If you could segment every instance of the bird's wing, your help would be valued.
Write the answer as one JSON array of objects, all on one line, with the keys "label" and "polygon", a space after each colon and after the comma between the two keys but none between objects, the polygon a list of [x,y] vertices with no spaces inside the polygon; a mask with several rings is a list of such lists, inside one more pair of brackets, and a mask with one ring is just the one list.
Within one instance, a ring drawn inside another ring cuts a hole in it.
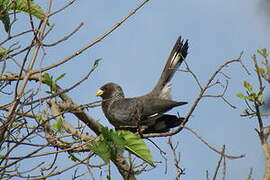
[{"label": "bird's wing", "polygon": [[168,111],[174,107],[179,106],[186,104],[188,103],[186,102],[179,102],[165,99],[155,98],[151,97],[153,98],[144,98],[140,100],[142,101],[141,104],[143,105],[142,112],[142,117],[152,116],[153,115],[157,113],[159,113],[157,114],[163,113]]},{"label": "bird's wing", "polygon": [[135,126],[142,123],[145,124],[148,119],[153,119],[157,118],[159,114],[163,113],[173,108],[173,107],[183,105],[187,103],[185,102],[178,102],[174,101],[155,98],[147,98],[149,99],[141,98],[127,98],[125,99],[121,99],[114,101],[110,107],[109,107],[108,111],[110,118],[109,118],[111,123],[116,126]]},{"label": "bird's wing", "polygon": [[141,111],[142,105],[139,100],[130,98],[131,99],[126,98],[128,99],[120,99],[113,102],[109,108],[108,111],[110,117],[109,119],[111,123],[115,126],[119,127],[120,126],[135,126],[139,123],[137,121],[140,117],[142,110]]}]

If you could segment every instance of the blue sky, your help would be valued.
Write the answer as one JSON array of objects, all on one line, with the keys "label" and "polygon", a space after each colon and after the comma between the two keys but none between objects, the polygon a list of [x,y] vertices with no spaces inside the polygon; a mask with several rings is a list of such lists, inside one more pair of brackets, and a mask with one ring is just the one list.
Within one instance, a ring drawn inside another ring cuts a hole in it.
[{"label": "blue sky", "polygon": [[[243,60],[251,71],[252,69],[250,56],[260,48],[270,48],[269,35],[270,25],[268,12],[270,3],[266,0],[236,0],[218,1],[210,0],[200,1],[180,0],[160,1],[155,0],[148,3],[125,23],[105,39],[78,57],[51,72],[56,76],[66,72],[65,78],[60,83],[62,87],[69,87],[88,72],[95,59],[102,58],[103,60],[97,70],[92,74],[91,78],[68,94],[79,104],[88,103],[96,100],[95,91],[103,84],[110,81],[118,83],[122,86],[127,97],[139,96],[151,91],[158,79],[175,40],[180,36],[189,40],[190,47],[187,61],[203,85],[207,81],[213,71],[226,60],[238,57],[241,51],[244,51]],[[250,168],[254,168],[254,179],[262,179],[264,163],[259,141],[254,128],[258,126],[254,120],[241,118],[240,116],[245,104],[234,95],[239,92],[244,92],[242,85],[243,80],[253,81],[255,76],[249,76],[236,64],[227,68],[224,72],[231,77],[226,98],[238,109],[232,109],[220,99],[204,99],[199,105],[187,125],[196,131],[212,145],[219,148],[225,143],[227,153],[235,155],[246,154],[246,158],[235,160],[227,160],[227,179],[246,179]],[[85,24],[78,33],[64,43],[55,47],[47,49],[47,54],[44,61],[44,66],[57,61],[79,49],[96,38],[125,16],[137,5],[139,1],[126,1],[122,0],[110,1],[101,0],[97,1],[78,1],[66,10],[49,20],[55,24],[55,29],[47,39],[48,42],[55,41],[74,29],[81,21]],[[210,150],[186,130],[172,137],[174,141],[179,141],[179,150],[181,154],[181,167],[186,169],[186,175],[181,178],[185,180],[194,179],[205,179],[205,171],[209,170],[211,176],[220,156]],[[170,113],[180,112],[184,116],[199,93],[199,89],[189,73],[178,72],[173,79],[173,99],[190,103],[184,107],[176,108]],[[137,179],[153,179],[162,178],[173,179],[175,171],[170,169],[170,173],[164,175],[164,165],[160,164],[156,169],[142,175]],[[106,125],[112,127],[106,120],[100,108],[89,109],[89,114]],[[154,140],[163,150],[168,151],[165,138],[155,138]],[[150,144],[155,160],[162,160],[157,149]],[[62,6],[62,1],[57,1],[54,8],[56,9]],[[114,169],[112,178],[117,180],[118,175]],[[220,92],[218,88],[212,92]],[[67,173],[61,176],[68,177]]]}]

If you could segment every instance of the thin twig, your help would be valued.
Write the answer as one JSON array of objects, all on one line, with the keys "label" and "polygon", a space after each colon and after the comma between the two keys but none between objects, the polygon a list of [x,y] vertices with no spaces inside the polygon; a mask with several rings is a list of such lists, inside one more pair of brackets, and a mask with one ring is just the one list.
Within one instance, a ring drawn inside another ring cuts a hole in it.
[{"label": "thin twig", "polygon": [[174,165],[176,169],[176,175],[175,180],[180,180],[180,176],[184,174],[185,174],[184,171],[185,170],[181,168],[180,165],[180,152],[177,156],[176,149],[178,145],[178,144],[175,146],[173,146],[172,139],[172,137],[169,137],[168,139],[168,143],[171,150],[173,154],[174,160]]},{"label": "thin twig", "polygon": [[215,170],[214,173],[214,175],[212,179],[215,180],[216,180],[216,179],[218,172],[219,169],[222,161],[224,159],[224,155],[222,154],[225,154],[225,145],[223,145],[222,148],[221,155]]},{"label": "thin twig", "polygon": [[170,136],[178,133],[183,129],[185,125],[189,120],[201,99],[202,99],[204,94],[211,84],[216,77],[218,73],[222,71],[222,69],[230,64],[237,62],[241,62],[241,58],[243,54],[243,52],[241,52],[238,58],[232,59],[227,61],[219,66],[213,73],[210,77],[206,84],[201,90],[198,96],[192,105],[184,120],[180,126],[169,132],[162,133],[158,133],[146,134],[142,136],[146,138],[153,137],[161,137]]},{"label": "thin twig", "polygon": [[184,128],[188,130],[189,131],[194,135],[208,147],[215,152],[221,155],[222,155],[227,158],[232,159],[237,159],[245,157],[245,155],[241,155],[235,156],[226,154],[221,151],[218,150],[212,146],[205,140],[200,136],[193,130],[190,128],[185,126]]},{"label": "thin twig", "polygon": [[49,70],[67,62],[71,60],[75,57],[79,55],[102,40],[110,34],[115,30],[128,19],[133,15],[150,0],[144,0],[144,1],[137,6],[137,7],[130,11],[130,13],[125,17],[117,23],[110,29],[95,40],[72,54],[69,56],[63,59],[56,63],[46,67],[36,70],[32,71],[31,74],[32,75],[36,74],[37,73],[41,73]]}]

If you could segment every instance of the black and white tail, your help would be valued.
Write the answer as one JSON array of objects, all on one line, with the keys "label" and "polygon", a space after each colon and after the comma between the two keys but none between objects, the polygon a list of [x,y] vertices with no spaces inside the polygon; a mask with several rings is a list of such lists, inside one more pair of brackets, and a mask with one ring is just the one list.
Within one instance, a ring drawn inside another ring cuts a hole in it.
[{"label": "black and white tail", "polygon": [[181,35],[177,40],[172,50],[164,68],[160,78],[158,82],[155,87],[151,93],[151,94],[160,96],[162,98],[166,99],[170,99],[170,94],[171,86],[170,81],[181,64],[186,57],[188,53],[188,43],[187,39],[184,43],[184,40],[181,39]]}]

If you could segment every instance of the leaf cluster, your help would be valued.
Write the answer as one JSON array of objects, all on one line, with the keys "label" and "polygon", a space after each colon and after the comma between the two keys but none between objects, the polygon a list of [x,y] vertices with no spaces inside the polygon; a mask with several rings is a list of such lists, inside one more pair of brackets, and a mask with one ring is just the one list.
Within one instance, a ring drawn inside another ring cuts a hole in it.
[{"label": "leaf cluster", "polygon": [[263,95],[264,87],[262,88],[257,92],[256,93],[253,89],[253,87],[249,82],[245,81],[244,80],[243,85],[246,90],[246,94],[248,95],[243,95],[245,94],[241,93],[236,94],[236,96],[242,99],[248,100],[248,101],[256,103],[255,102],[259,103],[257,104],[262,104],[263,102]]},{"label": "leaf cluster", "polygon": [[43,82],[50,87],[50,91],[46,91],[46,93],[51,94],[53,94],[55,84],[60,80],[67,74],[65,73],[63,73],[60,75],[54,80],[53,81],[53,76],[51,75],[48,74],[50,73],[44,73],[43,76]]},{"label": "leaf cluster", "polygon": [[116,159],[117,155],[123,153],[125,149],[130,151],[132,153],[138,157],[151,164],[153,163],[151,152],[142,139],[137,135],[129,131],[123,130],[119,130],[115,131],[111,129],[104,127],[100,136],[100,140],[94,143],[90,143],[90,147],[94,153],[104,160],[103,161],[107,164],[112,160]]},{"label": "leaf cluster", "polygon": [[10,14],[12,14],[14,12],[21,12],[29,14],[41,20],[43,20],[45,17],[45,13],[41,7],[38,4],[31,0],[1,0],[0,3],[0,19],[4,25],[6,33],[7,32],[9,32],[11,27],[10,20]]}]

